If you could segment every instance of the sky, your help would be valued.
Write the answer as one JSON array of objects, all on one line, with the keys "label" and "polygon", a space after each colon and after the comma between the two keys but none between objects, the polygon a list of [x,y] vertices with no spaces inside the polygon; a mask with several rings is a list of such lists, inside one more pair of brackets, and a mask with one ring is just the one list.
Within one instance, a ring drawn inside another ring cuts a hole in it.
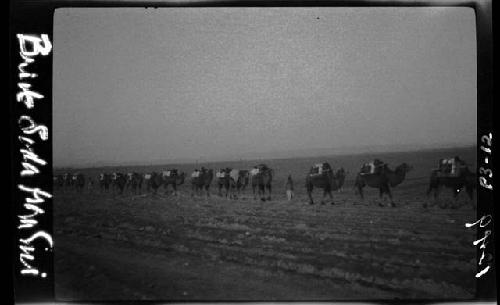
[{"label": "sky", "polygon": [[305,151],[321,148],[422,146],[437,147],[448,144],[471,145],[476,143],[476,42],[474,10],[467,8],[323,8],[62,8],[55,11],[53,46],[53,146],[55,166],[131,163],[150,164],[160,160],[174,161],[235,159],[282,151]]}]

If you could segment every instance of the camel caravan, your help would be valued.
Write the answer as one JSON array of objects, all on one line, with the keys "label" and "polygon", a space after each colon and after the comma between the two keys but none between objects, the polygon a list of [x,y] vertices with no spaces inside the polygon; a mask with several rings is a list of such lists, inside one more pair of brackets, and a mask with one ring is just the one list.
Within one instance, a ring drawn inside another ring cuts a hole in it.
[{"label": "camel caravan", "polygon": [[[229,199],[238,199],[248,186],[252,187],[253,200],[268,201],[272,200],[272,186],[275,175],[274,170],[265,164],[259,164],[249,169],[237,169],[226,167],[215,170],[202,167],[188,174],[177,169],[172,168],[159,172],[142,173],[134,172],[122,173],[118,172],[106,173],[100,173],[96,180],[91,177],[86,177],[81,173],[67,173],[55,175],[53,181],[54,189],[67,190],[72,188],[78,192],[83,192],[85,188],[93,189],[96,184],[100,193],[140,195],[145,191],[154,195],[163,187],[164,194],[178,196],[178,188],[187,181],[191,187],[190,197],[210,197],[210,188],[213,182],[217,188],[217,196]],[[396,207],[391,190],[404,182],[407,175],[413,167],[406,163],[400,164],[393,168],[388,164],[378,159],[362,164],[354,179],[354,191],[364,200],[364,187],[379,189],[379,199],[388,198],[391,206]],[[464,188],[471,202],[473,198],[473,192],[476,187],[476,174],[470,171],[466,163],[457,157],[438,160],[437,167],[431,170],[427,196],[433,193],[435,201],[439,198],[440,190],[444,188],[451,189],[455,200]],[[346,170],[341,167],[335,170],[328,162],[321,162],[311,166],[305,178],[305,187],[309,203],[314,205],[313,194],[314,188],[323,190],[321,204],[329,203],[334,204],[333,192],[340,192],[344,186],[347,174]],[[287,198],[291,199],[289,184],[293,185],[291,174],[289,174],[287,184]],[[385,205],[379,202],[380,207]],[[426,202],[423,207],[428,207]]]}]

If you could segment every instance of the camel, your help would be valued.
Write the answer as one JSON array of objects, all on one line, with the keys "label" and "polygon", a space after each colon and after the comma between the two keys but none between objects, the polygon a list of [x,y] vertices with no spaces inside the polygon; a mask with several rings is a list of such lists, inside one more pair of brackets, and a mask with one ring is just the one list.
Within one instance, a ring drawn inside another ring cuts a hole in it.
[{"label": "camel", "polygon": [[151,188],[151,178],[152,174],[150,173],[147,173],[143,174],[143,184],[146,188],[146,193],[149,193]]},{"label": "camel", "polygon": [[[333,170],[326,171],[320,174],[312,174],[313,168],[311,168],[311,172],[307,175],[306,180],[306,188],[308,195],[310,205],[314,204],[312,197],[312,192],[315,187],[323,189],[323,199],[325,198],[328,193],[331,200],[331,204],[334,205],[332,194],[331,192],[339,190],[342,187],[345,180],[345,171],[343,168],[339,169],[336,173],[333,173]],[[322,200],[320,204],[325,204],[324,200]],[[326,163],[328,167],[331,169],[330,164]]]},{"label": "camel", "polygon": [[64,182],[64,186],[68,188],[72,186],[73,186],[73,178],[72,180],[73,175],[69,173],[65,173],[63,176]]},{"label": "camel", "polygon": [[[254,198],[256,201],[256,190],[258,187],[258,194],[261,198],[261,201],[271,200],[272,184],[271,186],[273,175],[274,175],[274,171],[265,165],[261,164],[256,167],[250,172],[251,177],[251,181]],[[265,196],[266,190],[267,188],[268,194],[267,199]]]},{"label": "camel", "polygon": [[128,181],[129,187],[130,187],[132,192],[136,194],[141,192],[143,180],[143,176],[140,174],[135,172],[130,176],[130,180]]},{"label": "camel", "polygon": [[227,168],[225,169],[221,169],[216,173],[218,189],[218,194],[221,198],[222,196],[222,190],[224,187],[225,191],[225,197],[227,198],[229,194],[230,185],[231,179],[230,175],[231,169]]},{"label": "camel", "polygon": [[99,180],[98,178],[101,193],[109,191],[109,188],[111,184],[111,178],[112,180],[111,174],[105,173],[101,173],[99,176]]},{"label": "camel", "polygon": [[64,179],[63,175],[59,174],[54,176],[54,188],[62,188],[64,185]]},{"label": "camel", "polygon": [[[433,190],[435,202],[438,199],[440,191],[442,187],[450,188],[452,190],[455,203],[457,202],[458,195],[464,188],[471,202],[473,201],[473,192],[476,187],[476,174],[472,172],[466,167],[461,170],[459,175],[455,176],[447,175],[440,175],[439,169],[432,170],[429,183],[429,187],[427,191],[427,195],[428,197]],[[427,202],[422,205],[426,208],[427,206]],[[457,207],[453,203],[452,208]],[[440,206],[445,209],[446,205]]]},{"label": "camel", "polygon": [[192,188],[191,197],[193,197],[195,193],[199,193],[200,191],[204,189],[207,197],[210,197],[209,188],[214,176],[213,171],[213,169],[206,169],[202,168],[202,170],[198,172],[200,174],[197,176],[194,175],[195,173],[192,174],[191,180]]},{"label": "camel", "polygon": [[73,183],[75,187],[78,192],[82,192],[84,190],[85,182],[85,178],[84,174],[80,173],[76,173],[72,178],[73,179]]},{"label": "camel", "polygon": [[[175,173],[170,176],[163,176],[163,183],[165,190],[166,194],[168,190],[168,186],[171,185],[173,189],[173,195],[177,197],[177,186],[179,186],[183,184],[185,180],[185,174],[186,173],[182,172],[178,175],[176,170]],[[172,173],[175,170],[171,170]]]},{"label": "camel", "polygon": [[127,182],[127,178],[125,174],[121,173],[114,173],[113,176],[113,183],[115,190],[118,190],[120,194],[123,194],[123,192],[125,188]]},{"label": "camel", "polygon": [[[392,195],[390,188],[396,186],[400,184],[404,181],[406,174],[413,168],[406,163],[402,163],[401,165],[397,166],[395,170],[391,170],[385,163],[380,172],[376,173],[359,173],[356,177],[354,186],[358,191],[362,199],[364,199],[363,190],[364,186],[368,186],[379,189],[379,195],[382,199],[384,194],[387,194],[390,199],[391,206],[395,207],[396,205],[393,200]],[[384,204],[379,203],[380,207]]]},{"label": "camel", "polygon": [[247,170],[241,170],[233,169],[230,173],[230,190],[231,194],[230,197],[236,199],[238,198],[241,193],[241,191],[244,191],[249,182],[249,171]]},{"label": "camel", "polygon": [[158,190],[162,185],[163,183],[163,179],[161,174],[156,172],[152,172],[147,180],[147,190],[153,189],[153,194],[156,195]]}]

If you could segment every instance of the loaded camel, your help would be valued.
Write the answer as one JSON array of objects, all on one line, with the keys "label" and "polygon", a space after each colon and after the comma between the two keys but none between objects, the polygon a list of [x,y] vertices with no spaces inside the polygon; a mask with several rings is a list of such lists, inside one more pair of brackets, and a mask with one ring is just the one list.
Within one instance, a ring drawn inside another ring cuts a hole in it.
[{"label": "loaded camel", "polygon": [[[387,164],[378,165],[378,170],[374,172],[365,172],[365,166],[363,166],[361,171],[357,174],[354,185],[363,200],[364,199],[363,188],[367,186],[379,189],[379,197],[383,198],[385,193],[388,195],[392,207],[396,206],[392,198],[391,187],[395,187],[403,182],[407,173],[413,168],[406,163],[402,163],[393,170],[390,169]],[[384,205],[379,202],[380,207]]]},{"label": "loaded camel", "polygon": [[[272,169],[268,167],[264,164],[260,164],[254,167],[250,172],[250,176],[253,193],[254,199],[255,200],[257,199],[256,194],[256,189],[261,200],[262,201],[271,200],[272,184],[271,185],[274,172]],[[266,195],[266,189],[267,191],[267,198]]]},{"label": "loaded camel", "polygon": [[328,193],[331,200],[331,204],[334,204],[333,200],[332,191],[336,191],[340,189],[343,185],[345,178],[345,171],[342,167],[335,174],[329,164],[325,162],[325,163],[318,164],[312,167],[310,171],[306,177],[306,188],[309,199],[309,202],[311,205],[315,203],[312,198],[312,194],[314,187],[323,189],[323,198],[320,204],[325,204],[324,199]]}]

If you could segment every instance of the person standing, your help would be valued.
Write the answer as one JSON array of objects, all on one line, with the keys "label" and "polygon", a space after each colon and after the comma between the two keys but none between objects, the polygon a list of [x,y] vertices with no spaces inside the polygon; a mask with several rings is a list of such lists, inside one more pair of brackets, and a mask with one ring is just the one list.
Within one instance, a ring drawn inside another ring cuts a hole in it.
[{"label": "person standing", "polygon": [[291,175],[289,175],[287,179],[286,186],[285,185],[288,202],[289,200],[290,202],[294,195],[293,193],[294,189],[293,182]]}]

